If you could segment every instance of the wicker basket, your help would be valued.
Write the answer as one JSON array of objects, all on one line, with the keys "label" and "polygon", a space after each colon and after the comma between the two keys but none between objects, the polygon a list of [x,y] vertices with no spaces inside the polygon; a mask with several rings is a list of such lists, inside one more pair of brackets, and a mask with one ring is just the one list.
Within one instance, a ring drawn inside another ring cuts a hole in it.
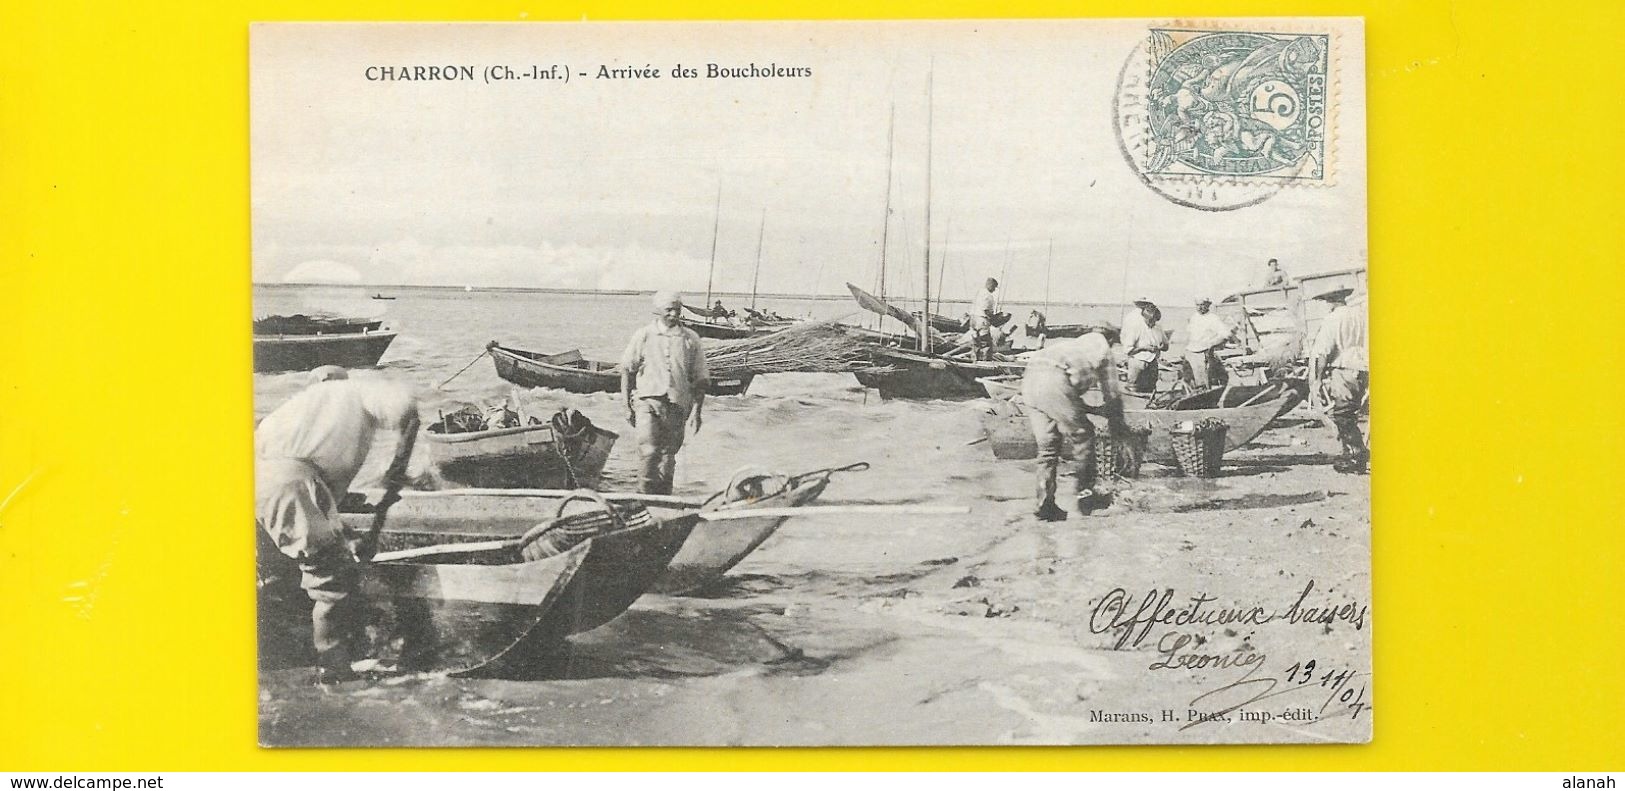
[{"label": "wicker basket", "polygon": [[1149,427],[1132,430],[1126,437],[1114,438],[1108,433],[1103,433],[1097,436],[1094,443],[1096,473],[1099,478],[1137,478],[1151,432]]},{"label": "wicker basket", "polygon": [[1228,425],[1220,420],[1209,418],[1191,423],[1183,423],[1170,430],[1176,464],[1183,475],[1206,478],[1217,476],[1221,467]]},{"label": "wicker basket", "polygon": [[[533,527],[520,541],[520,555],[525,560],[530,561],[559,555],[595,536],[616,531],[647,526],[653,523],[653,518],[640,503],[610,504],[596,492],[583,490],[569,496],[561,502],[553,519]],[[566,507],[577,500],[591,500],[597,505],[596,509],[568,515],[564,514]]]}]

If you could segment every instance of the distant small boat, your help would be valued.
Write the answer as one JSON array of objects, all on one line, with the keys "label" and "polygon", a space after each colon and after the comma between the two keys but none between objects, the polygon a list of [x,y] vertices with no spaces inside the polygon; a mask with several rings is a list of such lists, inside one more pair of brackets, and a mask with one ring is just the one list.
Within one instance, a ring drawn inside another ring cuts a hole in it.
[{"label": "distant small boat", "polygon": [[[621,374],[617,364],[586,359],[578,349],[556,354],[544,354],[503,346],[494,341],[486,346],[499,377],[509,382],[527,387],[552,388],[578,393],[619,392],[621,383]],[[713,378],[707,392],[711,395],[739,395],[746,391],[755,377],[751,373],[738,376]]]},{"label": "distant small boat", "polygon": [[311,370],[324,365],[335,365],[346,368],[375,367],[398,333],[391,329],[382,329],[380,322],[362,322],[349,325],[364,327],[357,331],[320,332],[309,326],[292,326],[288,332],[264,332],[261,327],[273,327],[257,321],[253,344],[255,373]]},{"label": "distant small boat", "polygon": [[371,298],[375,300],[394,300],[397,298],[394,296],[387,296],[381,293],[375,293]]}]

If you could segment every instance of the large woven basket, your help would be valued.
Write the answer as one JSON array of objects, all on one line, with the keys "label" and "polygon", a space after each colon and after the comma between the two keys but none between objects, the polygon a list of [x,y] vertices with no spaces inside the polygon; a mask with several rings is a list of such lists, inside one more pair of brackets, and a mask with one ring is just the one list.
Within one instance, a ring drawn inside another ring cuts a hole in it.
[{"label": "large woven basket", "polygon": [[1124,478],[1134,478],[1138,476],[1140,468],[1151,432],[1150,427],[1132,429],[1128,435],[1114,438],[1109,432],[1103,432],[1095,438],[1094,446],[1096,469],[1096,474],[1101,478],[1115,477]]},{"label": "large woven basket", "polygon": [[1211,417],[1192,423],[1182,423],[1171,430],[1172,445],[1177,466],[1183,475],[1206,478],[1217,476],[1221,467],[1228,425],[1222,421]]}]

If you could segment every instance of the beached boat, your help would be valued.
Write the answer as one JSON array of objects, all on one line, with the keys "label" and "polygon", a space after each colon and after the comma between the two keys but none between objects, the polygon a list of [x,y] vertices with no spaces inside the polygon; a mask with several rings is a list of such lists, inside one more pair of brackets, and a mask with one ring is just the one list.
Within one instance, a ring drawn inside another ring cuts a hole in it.
[{"label": "beached boat", "polygon": [[328,314],[317,313],[313,314],[284,314],[267,316],[253,320],[253,333],[257,336],[346,334],[378,331],[382,325],[383,319],[352,318]]},{"label": "beached boat", "polygon": [[[619,392],[621,384],[618,364],[587,359],[577,350],[550,355],[503,346],[494,341],[486,346],[499,377],[512,383],[527,387],[555,388],[577,393]],[[755,375],[746,374],[712,378],[707,392],[711,395],[737,395],[746,392]]]},{"label": "beached boat", "polygon": [[597,488],[605,464],[618,435],[588,423],[570,435],[551,423],[448,434],[444,420],[428,427],[426,432],[431,474],[440,488],[464,487],[483,488]]},{"label": "beached boat", "polygon": [[[610,504],[599,498],[596,516],[609,529],[558,551],[538,551],[538,542],[553,542],[538,526],[554,524],[564,500],[532,500],[448,492],[410,493],[390,509],[376,561],[359,567],[358,589],[367,653],[389,668],[466,675],[533,677],[550,674],[567,651],[566,637],[603,625],[627,610],[660,576],[700,518],[698,510],[656,516],[635,504]],[[260,536],[259,632],[262,667],[310,663],[310,603],[298,586],[299,570],[272,545],[262,530]],[[370,504],[347,505],[341,517],[350,531],[365,532],[371,521]],[[613,522],[603,509],[614,507]]]},{"label": "beached boat", "polygon": [[[1132,427],[1151,427],[1152,431],[1144,459],[1169,465],[1175,460],[1170,431],[1181,424],[1215,417],[1227,425],[1225,451],[1232,450],[1252,441],[1277,417],[1295,407],[1303,398],[1302,389],[1280,382],[1263,385],[1213,390],[1191,396],[1166,409],[1124,408],[1125,421]],[[995,401],[983,416],[983,429],[998,459],[1032,459],[1037,457],[1037,445],[1031,432],[1025,406],[1019,398]],[[1105,430],[1105,418],[1089,415],[1098,432]]]},{"label": "beached boat", "polygon": [[[658,593],[680,594],[700,589],[720,578],[773,535],[789,516],[765,516],[760,518],[715,522],[700,522],[651,590]],[[705,509],[719,511],[795,507],[809,504],[821,495],[835,472],[868,469],[867,462],[845,467],[813,471],[792,476],[776,473],[747,472],[736,475],[730,485],[706,502]],[[650,505],[654,513],[667,513],[660,505]]]},{"label": "beached boat", "polygon": [[738,325],[725,322],[696,320],[685,317],[679,320],[682,325],[692,330],[702,337],[718,340],[739,340],[764,336],[788,327],[795,322],[786,322],[758,325]]},{"label": "beached boat", "polygon": [[865,386],[877,389],[883,398],[928,399],[965,399],[981,397],[986,393],[977,380],[983,377],[1017,374],[1025,368],[1024,363],[1000,361],[972,362],[897,348],[875,347],[870,350],[873,366],[884,369],[856,373],[857,380]]},{"label": "beached boat", "polygon": [[[385,662],[402,668],[468,674],[528,677],[548,672],[551,662],[565,652],[565,637],[596,628],[620,615],[658,579],[699,520],[698,511],[656,517],[641,509],[615,506],[626,527],[586,539],[557,555],[531,560],[515,547],[470,553],[449,553],[363,565],[359,585],[374,650]],[[448,493],[453,496],[408,498],[392,507],[379,546],[385,552],[517,537],[556,516],[560,501],[531,502]],[[372,516],[364,513],[343,516],[350,528],[364,531]]]},{"label": "beached boat", "polygon": [[347,333],[321,334],[282,334],[272,335],[256,334],[253,339],[254,369],[256,373],[311,370],[324,365],[335,365],[347,368],[358,368],[375,366],[398,334],[390,329]]},{"label": "beached boat", "polygon": [[[982,377],[977,380],[988,397],[998,400],[1006,400],[1020,396],[1022,374],[1007,374],[1003,375]],[[1119,392],[1126,409],[1143,409],[1148,407],[1152,399],[1150,395],[1124,389]],[[1086,402],[1090,394],[1086,394]]]}]

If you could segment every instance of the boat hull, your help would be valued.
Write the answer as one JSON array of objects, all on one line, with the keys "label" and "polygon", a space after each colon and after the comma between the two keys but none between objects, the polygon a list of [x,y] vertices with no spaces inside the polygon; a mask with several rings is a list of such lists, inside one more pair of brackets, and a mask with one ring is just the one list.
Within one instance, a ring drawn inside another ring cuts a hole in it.
[{"label": "boat hull", "polygon": [[[546,674],[566,651],[565,638],[601,626],[626,611],[653,584],[685,541],[699,517],[693,512],[656,519],[648,525],[595,536],[558,555],[525,562],[513,549],[476,555],[458,563],[389,562],[363,566],[359,582],[372,654],[403,669],[483,676],[532,677]],[[513,537],[552,517],[558,504],[503,497],[500,506],[471,495],[403,500],[392,508],[379,544],[384,551]],[[344,515],[349,530],[365,530],[371,514]]]},{"label": "boat hull", "polygon": [[[789,517],[782,516],[699,523],[667,568],[656,581],[651,592],[678,595],[697,590],[715,582],[769,539]],[[719,510],[790,507],[805,505],[817,499],[828,485],[828,475],[805,481],[795,482],[777,494],[746,502],[735,502],[718,506]]]},{"label": "boat hull", "polygon": [[[1225,451],[1233,450],[1252,441],[1278,416],[1294,407],[1299,400],[1292,391],[1276,394],[1268,400],[1253,405],[1205,409],[1124,409],[1125,421],[1131,426],[1144,426],[1152,429],[1145,452],[1145,460],[1166,464],[1174,463],[1171,430],[1180,424],[1210,418],[1221,420],[1227,425]],[[1037,444],[1032,434],[1025,406],[1018,400],[996,401],[983,416],[983,427],[996,458],[1020,460],[1037,458]],[[1106,431],[1106,419],[1090,414],[1090,419],[1097,431]]]},{"label": "boat hull", "polygon": [[1019,363],[977,362],[960,362],[933,356],[887,349],[877,349],[871,352],[873,364],[888,370],[866,371],[854,374],[862,385],[879,390],[882,399],[936,399],[957,400],[979,398],[985,395],[984,387],[978,382],[978,378],[1019,373],[1024,366]]},{"label": "boat hull", "polygon": [[428,433],[426,437],[431,459],[431,471],[438,488],[528,488],[551,489],[597,488],[605,464],[619,435],[594,426],[588,428],[582,437],[562,443],[549,425],[533,425],[521,427],[457,434]]},{"label": "boat hull", "polygon": [[[488,349],[498,376],[506,381],[526,387],[560,389],[576,393],[620,392],[620,370],[611,364],[581,360],[579,354],[542,355],[500,346],[493,346]],[[747,391],[755,376],[747,375],[713,378],[706,392],[711,395],[739,395]],[[551,363],[539,358],[557,357],[573,356],[588,367]]]},{"label": "boat hull", "polygon": [[791,323],[780,323],[767,325],[745,326],[691,320],[686,318],[681,320],[682,324],[704,338],[719,340],[741,340],[764,336],[791,326]]},{"label": "boat hull", "polygon": [[398,333],[385,331],[347,334],[254,336],[254,372],[259,373],[312,370],[323,365],[335,365],[346,368],[375,367]]}]

